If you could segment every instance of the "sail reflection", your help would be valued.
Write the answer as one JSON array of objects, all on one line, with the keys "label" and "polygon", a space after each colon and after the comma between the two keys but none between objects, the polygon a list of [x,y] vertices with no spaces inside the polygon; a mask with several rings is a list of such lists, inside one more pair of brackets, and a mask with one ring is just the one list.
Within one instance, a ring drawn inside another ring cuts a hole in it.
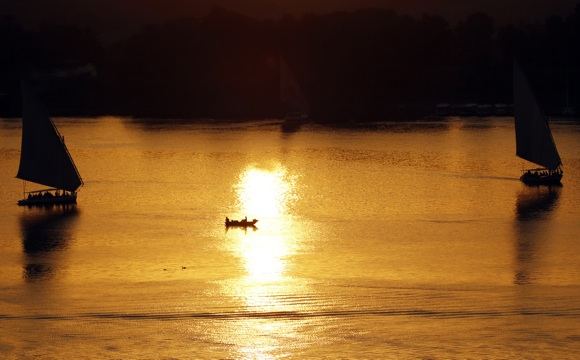
[{"label": "sail reflection", "polygon": [[516,266],[514,279],[514,283],[518,285],[524,285],[532,283],[535,277],[534,270],[534,266],[540,253],[543,240],[546,236],[543,230],[546,227],[542,220],[547,220],[550,214],[557,206],[560,193],[560,188],[545,188],[539,187],[534,189],[527,188],[520,192],[517,197],[516,208],[516,220],[515,224],[516,234]]},{"label": "sail reflection", "polygon": [[58,253],[66,248],[71,237],[71,229],[78,215],[78,211],[75,205],[74,206],[60,207],[36,209],[32,209],[22,215],[20,220],[24,258],[24,278],[28,281],[32,281],[45,280],[51,278],[54,274],[54,263],[58,260],[56,256]]},{"label": "sail reflection", "polygon": [[516,208],[517,220],[520,222],[525,222],[531,220],[544,218],[552,211],[556,208],[560,194],[560,187],[552,187],[546,188],[526,189],[518,194]]}]

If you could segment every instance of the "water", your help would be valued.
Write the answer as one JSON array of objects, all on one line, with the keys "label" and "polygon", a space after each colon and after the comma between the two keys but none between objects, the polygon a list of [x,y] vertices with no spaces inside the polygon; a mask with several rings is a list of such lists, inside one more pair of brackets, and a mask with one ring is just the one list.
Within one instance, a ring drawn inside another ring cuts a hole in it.
[{"label": "water", "polygon": [[[309,126],[295,133],[281,133],[276,122],[256,122],[239,124],[141,121],[129,119],[56,119],[86,184],[74,209],[47,210],[20,208],[14,204],[22,195],[22,182],[14,178],[19,158],[20,122],[0,119],[0,351],[2,359],[127,358],[239,358],[256,359],[322,357],[416,359],[482,358],[497,359],[574,359],[580,351],[580,125],[558,121],[552,128],[565,166],[564,187],[553,189],[526,188],[517,179],[525,163],[516,158],[512,122],[508,119],[456,119],[445,122],[388,124],[373,130],[334,130]],[[224,229],[224,217],[259,219],[257,230]]]}]

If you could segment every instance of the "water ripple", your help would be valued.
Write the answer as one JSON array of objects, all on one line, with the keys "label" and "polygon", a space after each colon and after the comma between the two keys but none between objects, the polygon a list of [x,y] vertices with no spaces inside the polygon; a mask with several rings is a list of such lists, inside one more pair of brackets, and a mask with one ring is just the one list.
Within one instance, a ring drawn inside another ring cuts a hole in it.
[{"label": "water ripple", "polygon": [[60,314],[14,315],[0,314],[0,320],[38,320],[59,321],[82,320],[174,320],[197,319],[229,320],[244,319],[278,319],[285,320],[317,318],[333,318],[377,316],[384,317],[402,317],[447,318],[479,318],[523,316],[572,317],[580,317],[580,308],[578,309],[527,309],[495,311],[491,310],[475,310],[471,311],[459,310],[451,310],[447,311],[414,309],[400,310],[378,309],[344,310],[314,311],[268,311],[260,312],[254,311],[232,312],[191,312],[157,313],[152,312],[142,313],[132,313],[126,312],[120,313],[110,312],[106,313]]}]

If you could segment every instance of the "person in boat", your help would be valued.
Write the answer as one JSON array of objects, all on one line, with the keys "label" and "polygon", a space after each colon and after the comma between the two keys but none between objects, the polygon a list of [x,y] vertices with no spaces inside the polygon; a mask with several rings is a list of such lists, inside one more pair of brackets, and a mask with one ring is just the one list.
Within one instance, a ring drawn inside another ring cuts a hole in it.
[{"label": "person in boat", "polygon": [[229,218],[227,216],[225,219],[226,224],[230,222]]},{"label": "person in boat", "polygon": [[245,216],[244,221],[245,222],[247,222],[247,216]]}]

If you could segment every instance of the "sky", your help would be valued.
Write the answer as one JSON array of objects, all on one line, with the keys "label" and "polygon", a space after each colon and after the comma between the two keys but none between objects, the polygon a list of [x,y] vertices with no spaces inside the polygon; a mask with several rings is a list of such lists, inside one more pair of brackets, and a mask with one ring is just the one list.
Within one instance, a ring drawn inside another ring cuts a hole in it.
[{"label": "sky", "polygon": [[580,0],[402,0],[0,0],[0,14],[9,14],[24,22],[31,24],[45,23],[84,24],[110,36],[121,35],[146,24],[157,23],[177,18],[204,16],[215,5],[238,11],[254,17],[278,17],[284,14],[324,13],[341,10],[352,10],[360,8],[376,7],[393,9],[401,13],[417,15],[424,13],[441,15],[453,20],[461,19],[465,15],[479,11],[484,11],[497,18],[499,22],[519,22],[530,19],[534,20],[542,19],[551,14],[569,15]]}]

